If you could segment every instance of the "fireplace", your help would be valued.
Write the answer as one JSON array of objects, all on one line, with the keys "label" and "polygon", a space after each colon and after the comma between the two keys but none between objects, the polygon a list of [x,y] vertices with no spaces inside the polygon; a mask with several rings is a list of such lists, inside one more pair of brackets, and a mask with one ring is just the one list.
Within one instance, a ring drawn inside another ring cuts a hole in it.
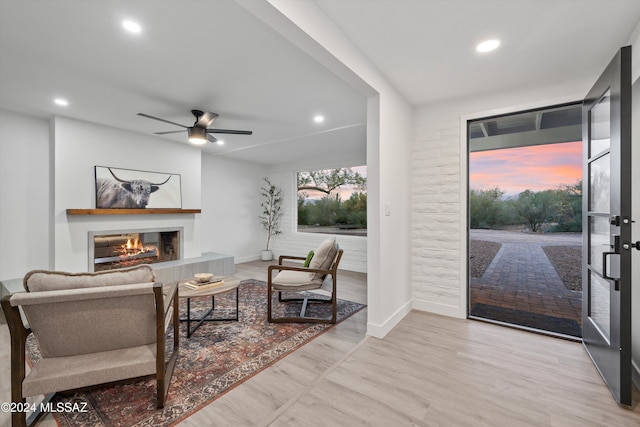
[{"label": "fireplace", "polygon": [[155,229],[112,231],[104,232],[89,232],[89,271],[101,271],[129,267],[141,264],[151,264],[182,259],[182,228],[179,229]]}]

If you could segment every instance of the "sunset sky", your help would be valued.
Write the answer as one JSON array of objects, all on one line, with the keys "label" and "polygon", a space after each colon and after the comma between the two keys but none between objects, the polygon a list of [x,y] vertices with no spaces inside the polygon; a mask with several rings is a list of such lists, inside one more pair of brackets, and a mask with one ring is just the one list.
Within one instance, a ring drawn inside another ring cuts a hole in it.
[{"label": "sunset sky", "polygon": [[577,142],[541,145],[470,153],[469,167],[470,173],[470,188],[478,190],[487,189],[498,187],[508,196],[517,194],[527,189],[537,191],[555,188],[562,184],[573,184],[582,178],[582,141]]}]

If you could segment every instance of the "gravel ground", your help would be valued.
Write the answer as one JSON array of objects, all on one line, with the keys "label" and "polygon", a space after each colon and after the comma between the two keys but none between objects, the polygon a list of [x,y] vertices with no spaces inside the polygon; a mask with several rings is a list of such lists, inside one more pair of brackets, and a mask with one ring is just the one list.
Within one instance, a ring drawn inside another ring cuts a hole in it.
[{"label": "gravel ground", "polygon": [[500,243],[480,240],[469,240],[469,256],[470,254],[469,270],[470,276],[476,278],[480,278],[484,273],[499,250],[502,245]]},{"label": "gravel ground", "polygon": [[564,284],[569,290],[578,291],[582,291],[582,248],[577,246],[543,246],[542,248],[554,267]]}]

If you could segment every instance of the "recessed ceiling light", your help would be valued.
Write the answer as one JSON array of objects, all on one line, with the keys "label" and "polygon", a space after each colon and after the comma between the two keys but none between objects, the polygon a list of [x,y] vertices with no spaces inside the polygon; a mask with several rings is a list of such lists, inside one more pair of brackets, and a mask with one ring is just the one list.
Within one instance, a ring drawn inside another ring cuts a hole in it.
[{"label": "recessed ceiling light", "polygon": [[123,27],[128,31],[132,33],[140,33],[141,31],[141,26],[137,23],[133,21],[129,20],[126,20],[122,22]]},{"label": "recessed ceiling light", "polygon": [[224,141],[219,139],[216,142],[216,144],[221,146],[224,145]]},{"label": "recessed ceiling light", "polygon": [[487,52],[495,50],[500,44],[500,41],[496,39],[491,39],[493,40],[488,40],[481,43],[477,45],[476,50],[479,52]]},{"label": "recessed ceiling light", "polygon": [[53,102],[58,105],[61,106],[68,106],[69,104],[67,100],[60,98],[55,98]]},{"label": "recessed ceiling light", "polygon": [[314,118],[314,120],[316,123],[320,123],[324,122],[325,119],[324,116],[320,115],[316,115]]}]

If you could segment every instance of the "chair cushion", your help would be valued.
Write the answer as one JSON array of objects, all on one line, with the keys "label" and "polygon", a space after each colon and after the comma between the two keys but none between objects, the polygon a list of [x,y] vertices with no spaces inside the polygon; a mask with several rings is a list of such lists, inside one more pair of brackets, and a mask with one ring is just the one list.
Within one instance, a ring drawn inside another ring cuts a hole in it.
[{"label": "chair cushion", "polygon": [[318,279],[314,278],[315,274],[299,271],[282,270],[278,273],[272,281],[272,288],[281,291],[287,290],[294,291],[317,289],[321,287],[323,282],[322,279]]},{"label": "chair cushion", "polygon": [[156,348],[155,344],[141,346],[88,354],[65,357],[43,358],[32,369],[23,382],[23,397],[31,396],[72,389],[153,374],[156,372]]},{"label": "chair cushion", "polygon": [[155,280],[155,274],[150,266],[145,264],[125,269],[111,270],[93,273],[71,273],[58,271],[36,270],[30,272],[26,274],[23,281],[25,290],[29,292],[84,288],[119,285],[154,282]]},{"label": "chair cushion", "polygon": [[[338,250],[335,238],[334,236],[323,241],[315,251],[314,255],[309,265],[309,268],[326,270],[330,268],[337,254]],[[315,279],[323,280],[324,274],[319,273],[315,273]]]},{"label": "chair cushion", "polygon": [[303,267],[309,267],[310,262],[314,255],[314,251],[312,249],[308,254],[304,262]]}]

